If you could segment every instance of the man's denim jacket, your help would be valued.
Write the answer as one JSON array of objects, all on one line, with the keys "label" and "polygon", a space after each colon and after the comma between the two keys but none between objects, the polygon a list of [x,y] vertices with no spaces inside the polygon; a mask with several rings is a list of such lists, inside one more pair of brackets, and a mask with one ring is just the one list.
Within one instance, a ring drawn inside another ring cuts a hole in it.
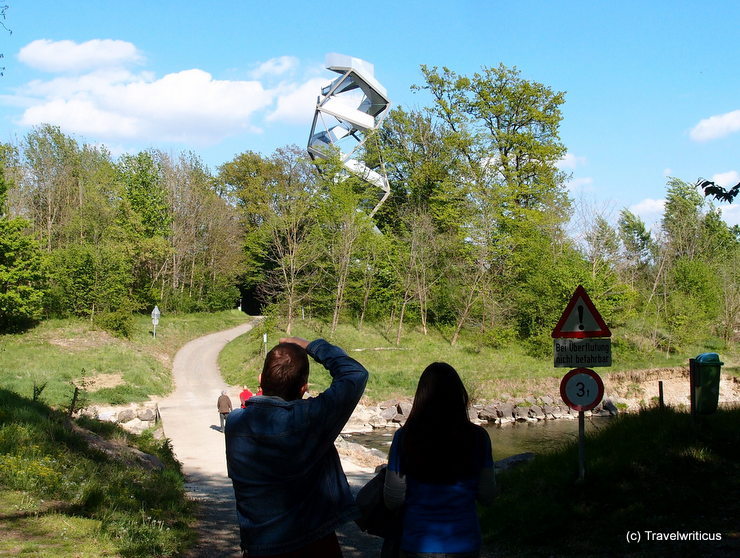
[{"label": "man's denim jacket", "polygon": [[233,411],[228,418],[225,431],[228,474],[233,481],[243,549],[256,554],[275,554],[293,551],[327,535],[343,522],[357,517],[357,511],[334,442],[358,403],[367,383],[368,373],[363,366],[340,349],[319,338],[308,345],[307,353],[328,369],[333,379],[329,389],[315,397],[287,402],[280,397],[254,396],[246,402],[246,408]]}]

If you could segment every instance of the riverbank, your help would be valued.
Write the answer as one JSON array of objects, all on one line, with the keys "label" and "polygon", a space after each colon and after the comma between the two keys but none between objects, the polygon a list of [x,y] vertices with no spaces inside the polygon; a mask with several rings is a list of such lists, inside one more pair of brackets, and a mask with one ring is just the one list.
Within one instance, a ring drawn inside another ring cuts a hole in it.
[{"label": "riverbank", "polygon": [[[588,416],[612,416],[622,413],[633,413],[642,409],[658,405],[661,381],[663,385],[663,401],[666,406],[678,409],[688,409],[690,405],[688,367],[672,367],[638,371],[620,372],[602,375],[605,388],[604,398],[596,408],[587,412]],[[558,378],[546,378],[535,380],[523,381],[517,389],[531,394],[517,397],[504,392],[495,400],[478,400],[471,404],[470,419],[481,424],[493,423],[501,425],[519,422],[534,422],[546,420],[572,420],[577,418],[578,413],[568,408],[561,399]],[[404,423],[410,412],[412,404],[412,397],[401,397],[374,403],[365,399],[359,404],[342,432],[347,433],[369,432],[384,428],[396,428]],[[740,377],[728,374],[721,374],[719,403],[726,406],[740,405]]]}]

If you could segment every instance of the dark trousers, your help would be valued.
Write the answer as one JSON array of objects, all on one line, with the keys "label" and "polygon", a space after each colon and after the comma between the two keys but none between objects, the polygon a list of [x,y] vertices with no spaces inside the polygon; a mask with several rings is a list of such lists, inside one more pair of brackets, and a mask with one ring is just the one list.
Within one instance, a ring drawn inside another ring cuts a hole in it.
[{"label": "dark trousers", "polygon": [[225,413],[219,413],[220,419],[220,429],[223,433],[226,420],[226,419],[229,413]]},{"label": "dark trousers", "polygon": [[[342,552],[337,539],[336,534],[333,532],[328,535],[296,551],[273,555],[269,555],[269,558],[342,558]],[[268,558],[268,555],[256,555],[243,551],[243,558]]]}]

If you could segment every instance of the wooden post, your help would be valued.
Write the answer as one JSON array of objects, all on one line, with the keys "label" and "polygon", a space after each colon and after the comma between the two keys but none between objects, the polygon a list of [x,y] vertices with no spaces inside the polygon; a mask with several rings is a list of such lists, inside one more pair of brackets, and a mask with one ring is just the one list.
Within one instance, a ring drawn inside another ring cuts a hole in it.
[{"label": "wooden post", "polygon": [[584,411],[579,411],[578,417],[579,425],[578,460],[579,458],[579,469],[578,480],[583,481],[585,477],[585,416]]},{"label": "wooden post", "polygon": [[663,385],[663,381],[659,381],[659,407],[662,411],[664,408],[664,396]]}]

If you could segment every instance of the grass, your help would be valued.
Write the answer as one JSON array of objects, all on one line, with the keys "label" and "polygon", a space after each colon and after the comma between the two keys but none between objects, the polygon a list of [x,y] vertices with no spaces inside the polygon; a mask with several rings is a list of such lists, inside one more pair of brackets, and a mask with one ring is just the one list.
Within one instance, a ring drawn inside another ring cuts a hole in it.
[{"label": "grass", "polygon": [[[342,347],[371,372],[365,396],[374,402],[402,395],[413,396],[419,375],[429,363],[437,360],[449,362],[460,372],[473,399],[495,399],[504,392],[514,396],[542,395],[531,390],[555,392],[566,369],[553,367],[551,352],[538,358],[528,355],[526,345],[514,343],[499,350],[481,345],[476,331],[465,331],[457,345],[451,346],[446,331],[435,329],[424,335],[416,328],[407,328],[400,346],[395,346],[395,336],[378,325],[369,325],[361,330],[350,324],[341,324],[332,337],[327,323],[315,320],[297,322],[292,334],[309,339],[323,337]],[[232,385],[246,384],[251,389],[256,386],[264,355],[263,334],[268,333],[268,348],[273,346],[285,332],[266,326],[257,328],[229,343],[218,358],[224,379]],[[629,370],[686,365],[689,357],[704,351],[698,347],[686,354],[665,356],[663,352],[632,351],[616,342],[612,367],[599,369],[600,374]],[[330,377],[321,367],[312,367],[310,382],[312,391],[321,391],[329,385]],[[731,371],[737,365],[738,357],[736,348],[733,354],[722,357]]]},{"label": "grass", "polygon": [[[481,521],[486,540],[496,548],[497,554],[506,558],[605,556],[728,556],[740,553],[740,502],[737,497],[740,492],[740,408],[721,410],[694,423],[688,414],[670,410],[651,409],[616,419],[607,427],[586,438],[586,479],[577,483],[577,446],[572,444],[552,453],[540,455],[531,463],[498,475],[502,493],[493,505],[483,511]],[[721,542],[701,541],[673,542],[646,540],[646,531],[665,533],[721,533]],[[640,532],[642,543],[627,543],[627,532]]]},{"label": "grass", "polygon": [[192,541],[192,504],[186,500],[182,475],[168,443],[156,441],[150,436],[133,436],[113,425],[87,420],[84,425],[95,429],[99,435],[135,446],[143,451],[157,456],[164,465],[163,470],[149,470],[131,459],[113,458],[90,444],[78,433],[72,430],[63,413],[4,389],[0,389],[0,555],[79,557],[117,556],[128,557],[165,557],[179,555]]},{"label": "grass", "polygon": [[69,404],[74,390],[72,383],[79,385],[88,383],[99,377],[119,378],[111,386],[88,390],[86,394],[88,403],[121,404],[146,400],[151,395],[164,395],[172,390],[171,362],[178,349],[188,341],[205,334],[235,326],[249,319],[244,313],[234,310],[211,314],[207,313],[166,316],[160,320],[156,338],[151,335],[152,325],[149,316],[137,316],[135,332],[131,339],[120,339],[94,327],[90,322],[79,320],[50,320],[23,334],[0,336],[0,387],[33,397],[34,386],[45,386],[39,398],[55,406]]}]

